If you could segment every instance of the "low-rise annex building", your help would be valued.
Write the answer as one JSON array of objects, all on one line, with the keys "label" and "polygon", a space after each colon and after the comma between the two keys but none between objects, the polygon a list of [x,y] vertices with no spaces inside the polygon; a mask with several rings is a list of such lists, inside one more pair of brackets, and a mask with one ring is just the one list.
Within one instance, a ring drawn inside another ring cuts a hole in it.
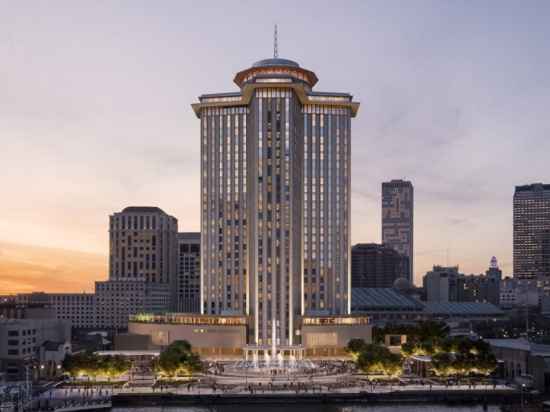
[{"label": "low-rise annex building", "polygon": [[308,316],[301,319],[300,327],[297,331],[302,343],[291,347],[266,345],[262,346],[249,345],[247,341],[248,329],[248,319],[244,316],[204,315],[177,313],[167,313],[161,315],[141,314],[130,317],[127,334],[120,334],[115,337],[115,349],[120,350],[150,350],[161,349],[178,340],[187,340],[199,354],[206,359],[216,360],[245,359],[257,356],[261,358],[265,355],[276,356],[315,359],[347,359],[348,355],[344,349],[351,339],[358,338],[372,343],[372,329],[368,317],[359,315],[325,316]]}]

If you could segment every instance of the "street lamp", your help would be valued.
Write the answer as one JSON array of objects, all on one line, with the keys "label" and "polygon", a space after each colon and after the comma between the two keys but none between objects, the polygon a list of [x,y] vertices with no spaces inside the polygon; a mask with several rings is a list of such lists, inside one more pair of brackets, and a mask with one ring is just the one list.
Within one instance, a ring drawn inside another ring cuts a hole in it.
[{"label": "street lamp", "polygon": [[526,385],[526,384],[523,383],[521,386],[521,409],[524,410],[524,393]]}]

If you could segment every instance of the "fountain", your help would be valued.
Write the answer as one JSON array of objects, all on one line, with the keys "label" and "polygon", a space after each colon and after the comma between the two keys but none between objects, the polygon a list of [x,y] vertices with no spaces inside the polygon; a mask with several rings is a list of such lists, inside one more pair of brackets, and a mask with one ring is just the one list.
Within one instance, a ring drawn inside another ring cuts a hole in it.
[{"label": "fountain", "polygon": [[253,355],[252,365],[254,369],[258,369],[259,368],[258,359],[258,353],[256,352],[254,352]]},{"label": "fountain", "polygon": [[272,334],[271,341],[272,339],[271,358],[272,364],[275,364],[275,362],[277,358],[276,337],[276,321],[272,319]]},{"label": "fountain", "polygon": [[311,361],[303,359],[304,349],[301,345],[295,345],[291,344],[281,345],[282,338],[277,339],[277,320],[272,320],[272,326],[271,340],[268,344],[260,345],[251,345],[244,348],[246,352],[246,360],[241,360],[236,362],[231,366],[225,368],[236,376],[244,370],[246,374],[251,373],[254,377],[276,376],[303,375],[310,376],[318,371],[317,365]]},{"label": "fountain", "polygon": [[291,369],[295,369],[296,367],[296,357],[294,355],[290,355],[289,360],[289,366]]}]

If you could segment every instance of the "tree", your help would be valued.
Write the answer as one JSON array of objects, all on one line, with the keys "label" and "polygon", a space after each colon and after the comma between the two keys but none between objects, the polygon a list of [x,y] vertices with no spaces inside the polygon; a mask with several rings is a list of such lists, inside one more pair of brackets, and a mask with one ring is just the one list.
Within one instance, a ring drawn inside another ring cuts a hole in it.
[{"label": "tree", "polygon": [[456,372],[454,368],[455,365],[453,364],[454,360],[453,356],[449,353],[442,352],[432,357],[432,368],[436,375],[441,376],[447,377],[455,374]]},{"label": "tree", "polygon": [[407,358],[411,357],[416,354],[416,344],[412,342],[407,342],[401,345],[401,355]]},{"label": "tree", "polygon": [[447,338],[449,332],[449,328],[446,324],[442,322],[432,321],[425,321],[419,323],[417,329],[417,339],[420,341],[425,341],[430,340],[434,342],[441,341]]},{"label": "tree", "polygon": [[76,354],[66,356],[62,364],[63,368],[70,376],[75,377],[86,375],[95,380],[99,372],[99,366],[100,360],[98,356],[92,352],[81,352]]},{"label": "tree", "polygon": [[355,338],[349,341],[346,347],[346,351],[351,354],[354,359],[356,360],[359,353],[365,348],[367,344],[366,343],[363,339]]},{"label": "tree", "polygon": [[119,355],[113,356],[107,356],[103,357],[101,364],[101,374],[106,376],[110,379],[114,379],[118,378],[126,373],[130,370],[131,366],[131,361]]},{"label": "tree", "polygon": [[118,378],[129,371],[131,367],[131,361],[119,355],[113,356],[100,356],[92,352],[82,352],[72,355],[67,355],[63,363],[64,369],[71,377],[88,376],[95,381],[100,375],[111,379]]},{"label": "tree", "polygon": [[432,357],[432,364],[434,372],[439,376],[462,375],[476,374],[487,375],[491,373],[496,367],[496,358],[492,352],[489,344],[483,341],[474,341],[462,338],[452,338],[446,340],[442,346],[445,351],[437,354]]},{"label": "tree", "polygon": [[171,377],[175,377],[185,375],[191,375],[202,370],[202,365],[199,356],[192,352],[192,348],[188,341],[175,341],[170,345],[161,353],[154,366],[155,370],[161,375]]},{"label": "tree", "polygon": [[402,371],[402,359],[400,355],[392,353],[384,346],[373,344],[365,344],[358,353],[356,363],[358,368],[369,374],[382,374],[390,376],[398,376]]}]

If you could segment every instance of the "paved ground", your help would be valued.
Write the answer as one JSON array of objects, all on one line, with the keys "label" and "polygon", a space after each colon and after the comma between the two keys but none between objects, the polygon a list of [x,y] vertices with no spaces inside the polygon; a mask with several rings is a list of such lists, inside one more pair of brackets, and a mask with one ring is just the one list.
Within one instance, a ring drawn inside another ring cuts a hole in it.
[{"label": "paved ground", "polygon": [[124,393],[165,393],[188,394],[214,394],[229,393],[234,394],[257,393],[261,394],[278,393],[311,393],[358,393],[364,391],[374,393],[385,393],[395,391],[411,391],[444,390],[448,391],[467,390],[481,391],[502,390],[508,390],[513,391],[514,389],[505,385],[445,385],[426,380],[424,385],[418,384],[408,384],[404,385],[384,383],[372,384],[363,377],[346,373],[341,374],[305,376],[252,377],[244,376],[210,375],[198,377],[199,382],[187,385],[183,383],[178,387],[153,388],[149,386],[137,387],[128,386],[123,388],[107,389],[103,387],[75,388],[53,388],[41,394],[39,399],[48,400],[94,400],[109,397],[113,394]]}]

